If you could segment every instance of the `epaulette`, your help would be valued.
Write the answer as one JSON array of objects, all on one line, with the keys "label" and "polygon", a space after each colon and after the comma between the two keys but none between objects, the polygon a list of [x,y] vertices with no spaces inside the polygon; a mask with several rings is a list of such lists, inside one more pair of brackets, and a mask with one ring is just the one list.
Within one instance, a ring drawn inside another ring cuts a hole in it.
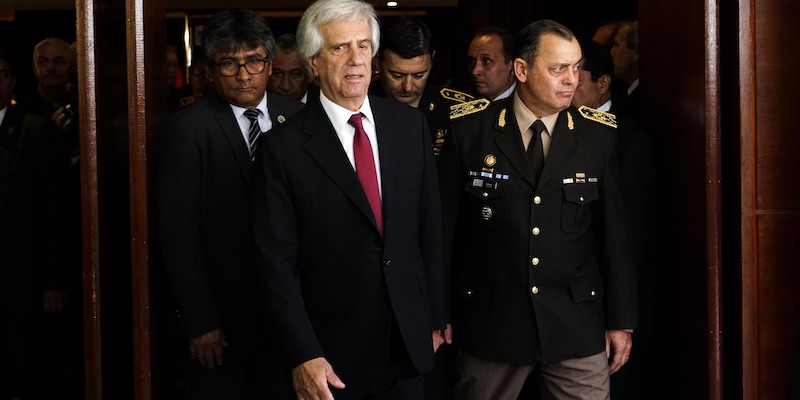
[{"label": "epaulette", "polygon": [[616,115],[598,110],[593,108],[588,107],[584,105],[579,108],[581,115],[587,119],[609,126],[613,128],[617,128]]},{"label": "epaulette", "polygon": [[179,105],[181,108],[190,105],[194,103],[197,99],[194,95],[190,95],[182,98],[179,101]]},{"label": "epaulette", "polygon": [[481,111],[487,108],[491,101],[481,98],[481,99],[475,100],[468,102],[457,104],[450,106],[450,120],[458,118]]},{"label": "epaulette", "polygon": [[469,94],[452,89],[448,88],[442,88],[440,91],[440,95],[445,99],[461,103],[469,102],[474,100],[474,96]]}]

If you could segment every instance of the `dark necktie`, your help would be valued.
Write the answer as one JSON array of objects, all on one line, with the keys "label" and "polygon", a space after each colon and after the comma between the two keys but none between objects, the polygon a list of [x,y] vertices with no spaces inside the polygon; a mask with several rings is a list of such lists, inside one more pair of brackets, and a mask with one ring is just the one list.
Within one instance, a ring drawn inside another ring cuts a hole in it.
[{"label": "dark necktie", "polygon": [[544,123],[538,118],[533,124],[531,128],[533,132],[533,134],[527,150],[527,156],[532,169],[533,174],[537,181],[539,180],[544,164],[545,159],[544,155],[542,139],[542,135],[546,130]]},{"label": "dark necktie", "polygon": [[382,238],[383,233],[382,208],[372,148],[368,137],[363,129],[362,118],[362,113],[352,115],[348,122],[351,125],[355,128],[355,134],[353,142],[355,164],[358,178],[364,190],[373,213],[378,230]]},{"label": "dark necktie", "polygon": [[248,109],[243,113],[248,119],[251,123],[248,134],[248,142],[249,150],[251,158],[253,157],[256,149],[258,138],[260,137],[261,131],[260,127],[258,123],[258,116],[260,111],[256,109]]}]

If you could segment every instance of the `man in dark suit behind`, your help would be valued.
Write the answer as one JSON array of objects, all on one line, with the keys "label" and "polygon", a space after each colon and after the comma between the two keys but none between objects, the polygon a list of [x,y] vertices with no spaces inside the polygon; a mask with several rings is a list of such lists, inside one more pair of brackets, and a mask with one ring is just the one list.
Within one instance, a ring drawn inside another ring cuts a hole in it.
[{"label": "man in dark suit behind", "polygon": [[256,158],[254,177],[254,234],[263,293],[293,376],[294,387],[299,399],[422,399],[422,374],[432,368],[434,352],[443,341],[440,201],[426,118],[418,111],[379,97],[368,96],[371,60],[379,44],[379,28],[373,7],[359,0],[320,0],[307,9],[299,24],[297,38],[300,51],[320,85],[320,96],[310,100],[305,109],[267,137]]},{"label": "man in dark suit behind", "polygon": [[80,324],[75,308],[78,304],[72,283],[80,279],[80,270],[65,257],[66,221],[63,216],[64,188],[69,162],[63,149],[60,130],[50,119],[23,111],[11,104],[16,78],[11,59],[0,51],[0,341],[5,344],[3,351],[4,362],[0,369],[0,398],[48,399],[53,398],[72,399],[80,397],[74,381],[68,378],[75,373],[70,351],[80,345],[73,327]]},{"label": "man in dark suit behind", "polygon": [[649,380],[652,370],[652,347],[653,325],[655,317],[654,304],[659,225],[658,217],[657,162],[657,150],[653,138],[625,113],[618,111],[618,105],[612,95],[611,85],[614,78],[614,66],[608,48],[595,42],[587,42],[582,45],[583,62],[580,77],[572,103],[577,107],[584,105],[616,115],[617,126],[617,148],[620,161],[622,191],[629,217],[635,265],[638,275],[640,323],[633,336],[637,345],[632,350],[628,366],[612,377],[612,398],[618,400],[640,398],[647,398],[652,384]]},{"label": "man in dark suit behind", "polygon": [[609,375],[625,364],[632,344],[629,329],[636,327],[636,285],[620,181],[613,129],[603,124],[605,115],[595,110],[570,107],[582,56],[580,46],[571,31],[552,20],[532,22],[514,37],[514,72],[519,83],[514,94],[506,100],[493,102],[486,110],[454,121],[440,158],[445,231],[445,266],[452,274],[454,311],[453,336],[459,350],[454,398],[465,400],[515,400],[528,375],[535,372],[544,398],[609,399]]},{"label": "man in dark suit behind", "polygon": [[186,342],[182,368],[190,399],[240,399],[277,398],[281,392],[266,392],[286,385],[270,384],[263,371],[277,361],[267,359],[264,327],[252,254],[250,190],[253,151],[262,133],[283,122],[302,106],[265,92],[274,52],[274,37],[263,18],[250,10],[226,10],[215,15],[205,27],[203,44],[208,74],[216,93],[204,96],[194,104],[168,117],[162,124],[159,139],[156,191],[161,253],[171,284]]}]

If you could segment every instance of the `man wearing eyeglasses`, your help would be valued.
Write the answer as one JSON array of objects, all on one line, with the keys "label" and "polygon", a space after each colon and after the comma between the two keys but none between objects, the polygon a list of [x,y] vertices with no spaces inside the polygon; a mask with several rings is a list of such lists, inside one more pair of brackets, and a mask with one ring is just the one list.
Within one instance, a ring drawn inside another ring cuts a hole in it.
[{"label": "man wearing eyeglasses", "polygon": [[280,377],[277,358],[270,355],[268,336],[259,304],[251,242],[250,179],[254,151],[263,133],[284,122],[303,105],[266,92],[276,45],[272,33],[263,17],[250,10],[227,10],[214,15],[205,27],[203,45],[207,75],[215,91],[167,118],[160,129],[156,181],[161,258],[170,279],[181,336],[181,366],[189,399],[260,399],[286,397],[285,385],[269,382],[264,376]]}]

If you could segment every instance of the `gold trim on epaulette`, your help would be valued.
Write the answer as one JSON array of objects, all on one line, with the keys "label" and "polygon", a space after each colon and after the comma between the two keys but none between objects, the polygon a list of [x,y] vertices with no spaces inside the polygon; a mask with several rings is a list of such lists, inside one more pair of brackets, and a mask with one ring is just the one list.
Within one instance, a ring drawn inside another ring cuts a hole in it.
[{"label": "gold trim on epaulette", "polygon": [[457,104],[450,106],[450,118],[451,120],[481,111],[487,108],[490,104],[489,100],[485,99],[479,99],[473,101]]},{"label": "gold trim on epaulette", "polygon": [[194,103],[197,99],[194,95],[190,95],[182,98],[179,101],[179,105],[180,107],[184,107]]},{"label": "gold trim on epaulette", "polygon": [[506,117],[505,119],[506,113],[506,108],[503,108],[500,113],[498,119],[498,126],[502,128],[504,128],[506,124]]},{"label": "gold trim on epaulette", "polygon": [[469,102],[475,100],[474,96],[469,94],[452,89],[448,88],[441,88],[440,93],[443,98],[461,103]]},{"label": "gold trim on epaulette", "polygon": [[584,105],[579,108],[579,110],[583,116],[587,119],[615,128],[617,128],[616,116],[613,114],[597,110],[598,109],[591,108]]}]

